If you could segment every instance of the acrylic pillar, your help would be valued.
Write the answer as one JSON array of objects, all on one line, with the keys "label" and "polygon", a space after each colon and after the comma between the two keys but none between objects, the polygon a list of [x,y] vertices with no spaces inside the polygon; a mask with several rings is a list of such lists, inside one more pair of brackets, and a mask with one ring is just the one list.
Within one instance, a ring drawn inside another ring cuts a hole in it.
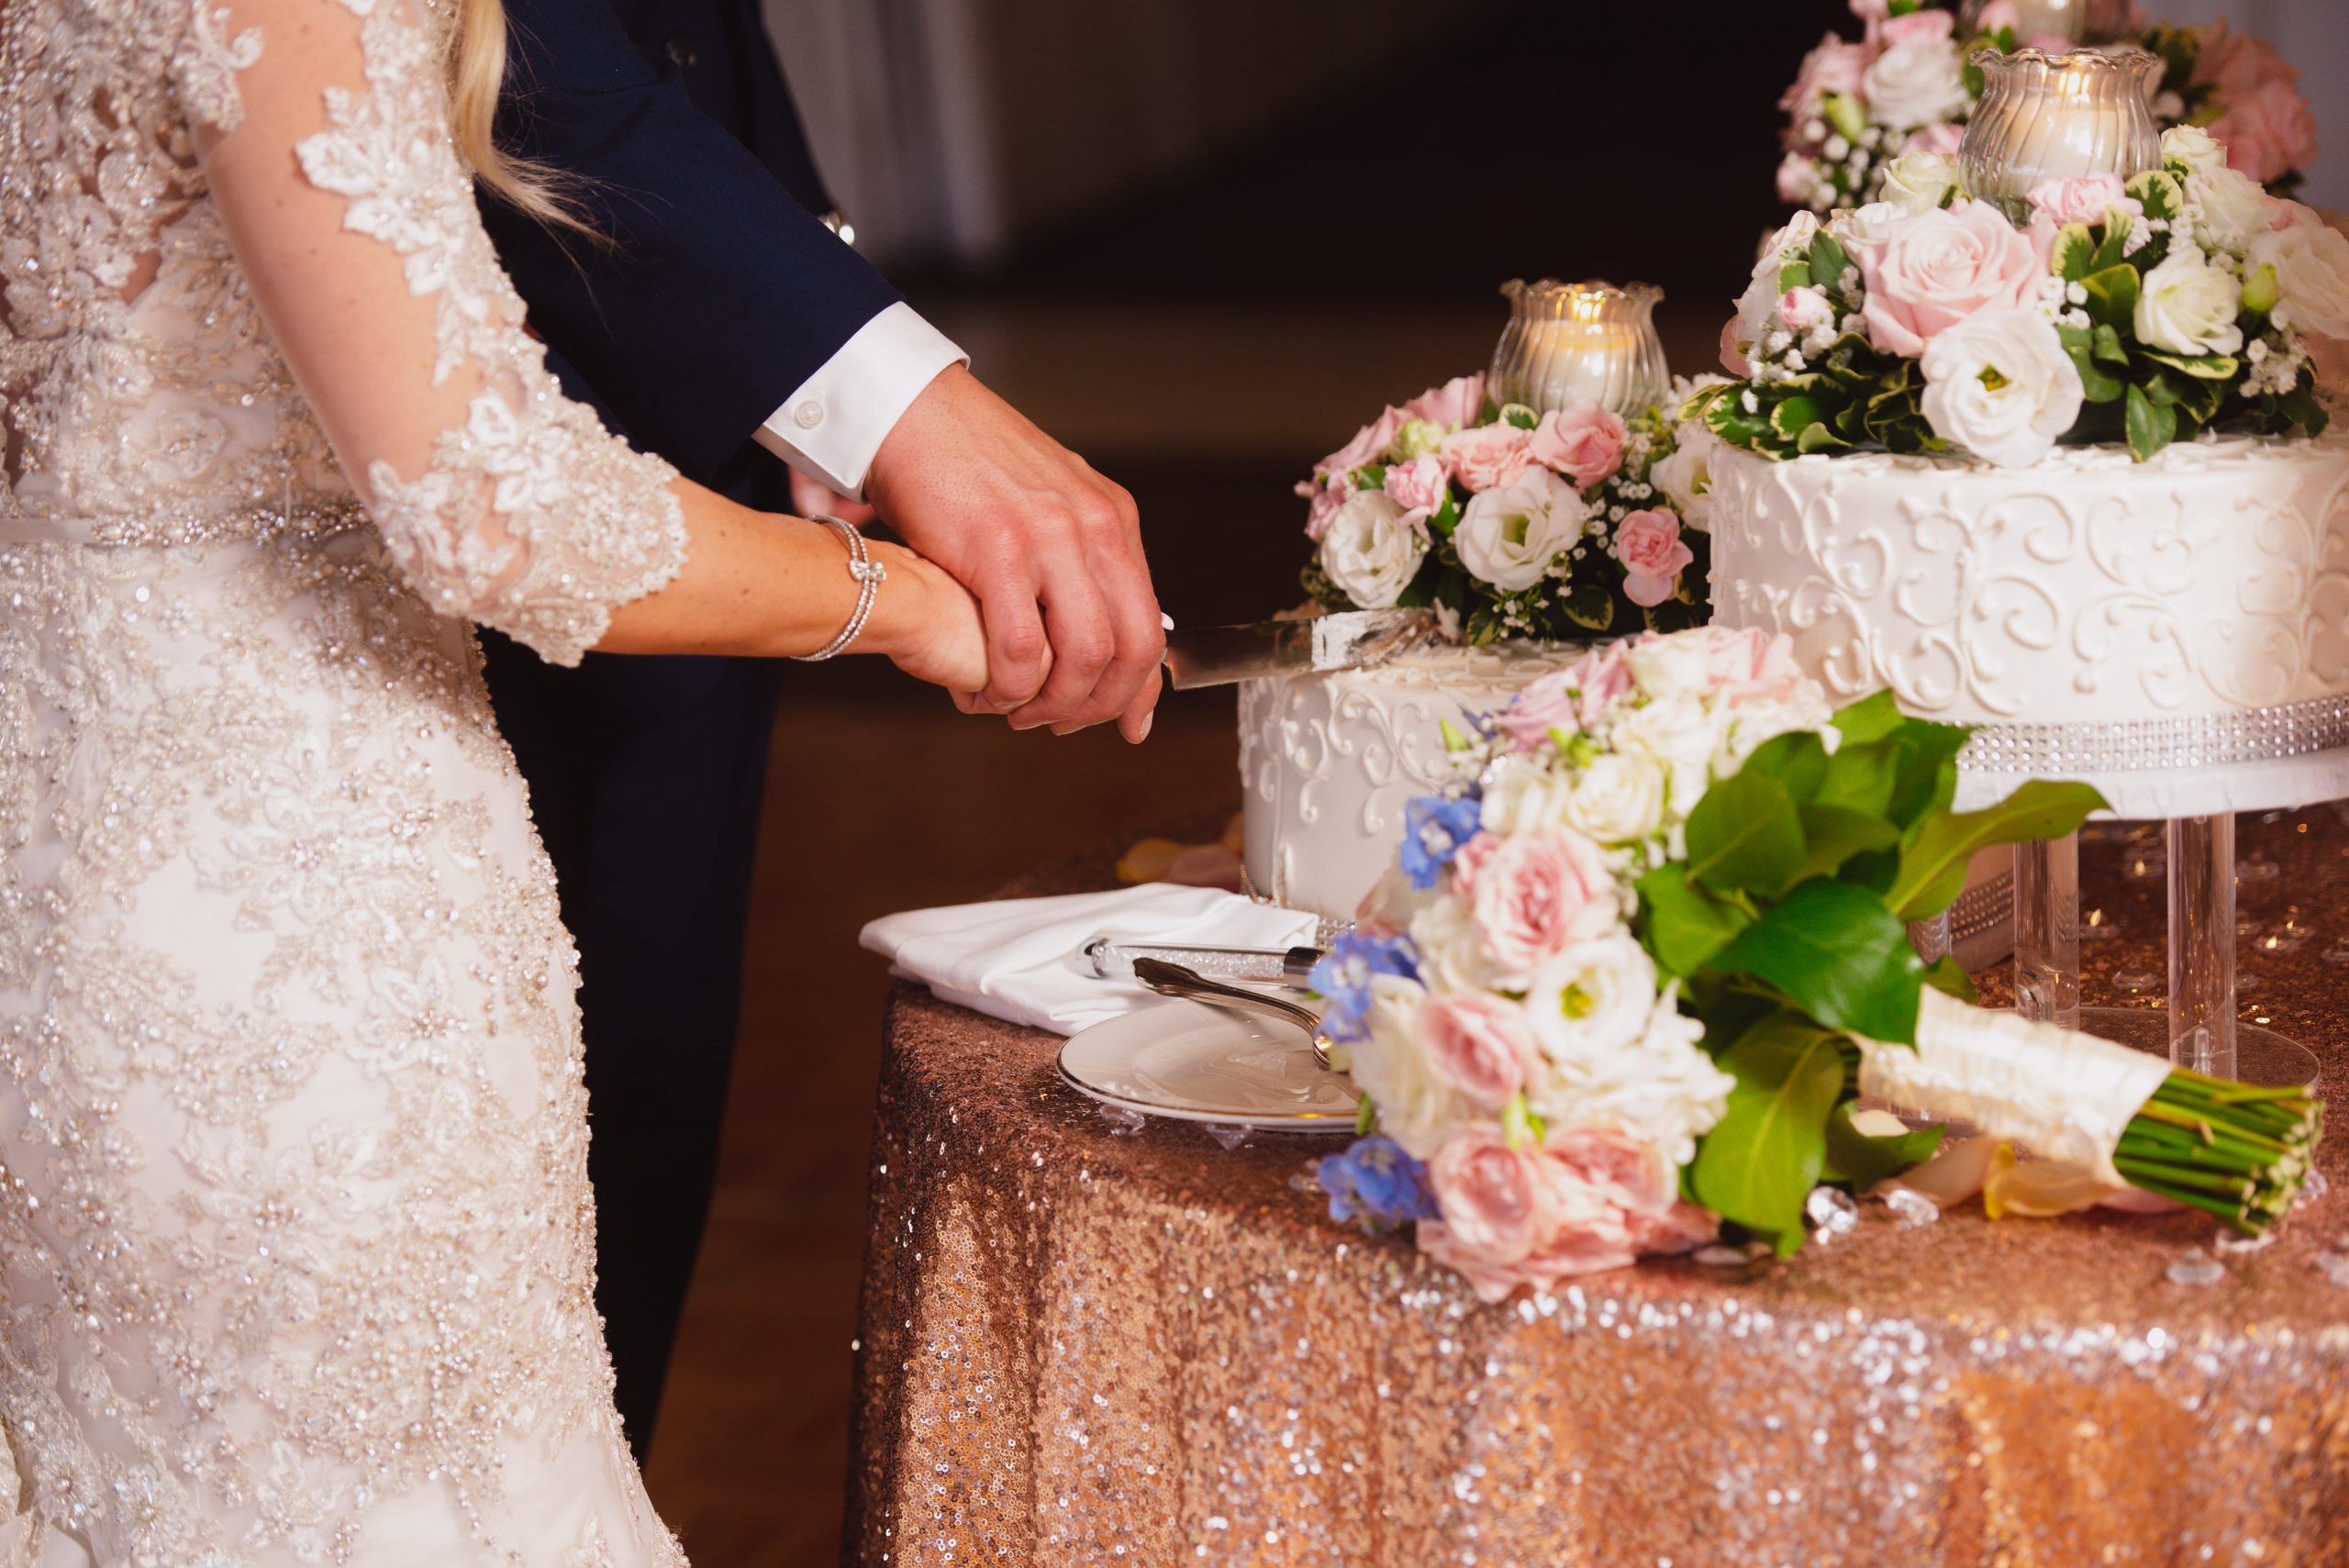
[{"label": "acrylic pillar", "polygon": [[2023,1017],[2076,1029],[2080,1023],[2078,839],[2076,833],[2060,839],[2026,841],[2016,846],[2013,879],[2016,1008]]},{"label": "acrylic pillar", "polygon": [[2172,819],[2167,824],[2169,1055],[2173,1063],[2222,1078],[2238,1076],[2237,1045],[2234,819],[2231,814]]}]

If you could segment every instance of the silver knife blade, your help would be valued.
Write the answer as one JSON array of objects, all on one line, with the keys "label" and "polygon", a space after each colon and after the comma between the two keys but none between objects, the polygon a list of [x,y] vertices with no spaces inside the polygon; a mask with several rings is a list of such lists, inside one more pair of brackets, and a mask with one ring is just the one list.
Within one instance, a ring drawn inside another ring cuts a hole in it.
[{"label": "silver knife blade", "polygon": [[1178,691],[1226,684],[1260,677],[1304,672],[1318,673],[1375,666],[1427,644],[1439,635],[1439,623],[1432,609],[1416,608],[1348,612],[1241,626],[1174,630],[1168,634],[1165,661],[1172,686]]}]

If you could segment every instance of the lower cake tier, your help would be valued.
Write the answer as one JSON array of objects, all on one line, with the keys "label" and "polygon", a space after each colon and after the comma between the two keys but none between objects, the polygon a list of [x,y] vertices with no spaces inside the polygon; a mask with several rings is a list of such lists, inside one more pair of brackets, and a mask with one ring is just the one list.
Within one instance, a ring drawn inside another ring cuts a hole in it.
[{"label": "lower cake tier", "polygon": [[2120,447],[2061,448],[2030,469],[2001,469],[1970,460],[1866,453],[1775,461],[1725,450],[1711,460],[1712,596],[1717,621],[1789,634],[1800,664],[1840,703],[1887,687],[1908,713],[1978,728],[1965,759],[1961,805],[1996,798],[2030,775],[2095,782],[2124,816],[2172,816],[2288,806],[2349,790],[2349,431],[2315,439],[2233,437],[2176,444],[2143,464]]},{"label": "lower cake tier", "polygon": [[1571,662],[1578,650],[1501,643],[1480,649],[1449,647],[1422,651],[1374,670],[1291,675],[1244,682],[1238,697],[1241,767],[1244,796],[1244,867],[1252,895],[1335,922],[1347,922],[1397,854],[1408,801],[1437,790],[1453,778],[1442,726],[1501,707],[1525,684]]}]

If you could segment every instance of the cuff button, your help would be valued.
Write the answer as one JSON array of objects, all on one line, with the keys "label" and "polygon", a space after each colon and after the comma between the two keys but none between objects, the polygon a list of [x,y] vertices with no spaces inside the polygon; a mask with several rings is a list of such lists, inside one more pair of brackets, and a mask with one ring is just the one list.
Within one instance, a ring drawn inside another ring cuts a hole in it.
[{"label": "cuff button", "polygon": [[798,404],[793,413],[793,419],[799,428],[811,430],[820,425],[824,417],[824,411],[818,403],[812,399]]}]

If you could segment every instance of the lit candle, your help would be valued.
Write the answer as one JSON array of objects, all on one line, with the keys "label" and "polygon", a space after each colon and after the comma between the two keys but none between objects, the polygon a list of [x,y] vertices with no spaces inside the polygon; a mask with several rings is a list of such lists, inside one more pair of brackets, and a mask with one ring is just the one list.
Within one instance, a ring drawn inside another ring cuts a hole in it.
[{"label": "lit candle", "polygon": [[1540,412],[1589,400],[1625,416],[1643,411],[1662,397],[1669,382],[1662,348],[1652,316],[1662,291],[1637,283],[1622,289],[1602,283],[1564,284],[1545,280],[1531,286],[1514,280],[1502,290],[1512,303],[1512,317],[1497,348],[1489,380],[1492,395],[1499,402],[1522,404]]},{"label": "lit candle", "polygon": [[2161,59],[2139,48],[2050,53],[2027,48],[2007,56],[1987,49],[1974,56],[1985,77],[1984,95],[1965,134],[1958,155],[1962,178],[1971,195],[1995,203],[2019,222],[2029,217],[2028,193],[2044,180],[2107,173],[2125,178],[2160,165],[2160,148],[2149,102],[2164,69]]}]

